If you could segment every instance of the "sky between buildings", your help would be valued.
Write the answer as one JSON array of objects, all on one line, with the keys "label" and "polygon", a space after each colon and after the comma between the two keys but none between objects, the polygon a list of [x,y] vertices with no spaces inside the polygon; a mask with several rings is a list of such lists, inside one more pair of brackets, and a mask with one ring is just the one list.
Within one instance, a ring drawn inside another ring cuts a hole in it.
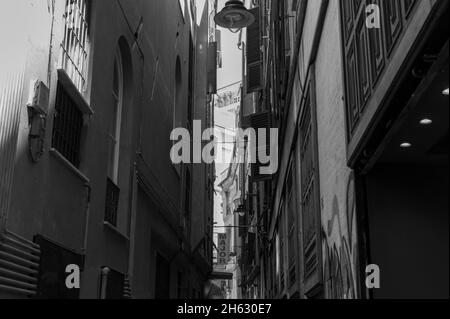
[{"label": "sky between buildings", "polygon": [[[229,87],[228,86],[241,81],[242,77],[242,52],[237,45],[239,41],[239,35],[217,26],[221,33],[222,64],[222,68],[217,71],[217,83],[218,93],[221,93],[221,88],[228,87],[224,91],[238,89],[239,84]],[[219,192],[215,195],[214,210],[214,218],[218,226],[223,226],[223,219],[221,206],[222,200]],[[220,177],[222,172],[228,167],[228,164],[216,164],[216,174],[218,178],[215,185],[217,186],[221,181]],[[227,122],[225,118],[223,118],[222,112],[216,109],[215,114],[215,119],[216,125],[219,125],[223,122]],[[218,0],[218,11],[222,10],[225,4],[226,0]],[[218,228],[217,232],[224,232],[224,229]]]}]

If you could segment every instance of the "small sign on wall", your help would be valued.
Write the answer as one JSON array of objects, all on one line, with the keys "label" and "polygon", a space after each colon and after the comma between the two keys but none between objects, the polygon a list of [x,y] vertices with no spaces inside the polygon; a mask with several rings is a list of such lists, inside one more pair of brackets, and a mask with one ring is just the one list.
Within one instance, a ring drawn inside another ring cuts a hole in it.
[{"label": "small sign on wall", "polygon": [[218,236],[218,257],[217,264],[221,266],[224,266],[228,264],[229,256],[229,247],[226,233],[219,233]]}]

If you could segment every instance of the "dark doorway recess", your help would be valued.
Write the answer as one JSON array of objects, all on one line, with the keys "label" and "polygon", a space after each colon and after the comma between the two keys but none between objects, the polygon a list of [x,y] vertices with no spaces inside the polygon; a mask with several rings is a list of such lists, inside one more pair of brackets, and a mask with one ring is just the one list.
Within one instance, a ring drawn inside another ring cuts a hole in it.
[{"label": "dark doorway recess", "polygon": [[448,26],[446,21],[444,30],[441,23],[436,23],[436,29],[424,42],[423,50],[411,68],[409,76],[403,80],[384,118],[376,128],[366,148],[365,157],[361,157],[357,166],[358,178],[362,181],[361,185],[364,189],[358,191],[364,200],[366,245],[365,249],[369,263],[378,264],[381,272],[381,289],[372,290],[373,298],[449,298],[449,203],[448,199],[449,185],[449,166],[448,149],[449,127],[449,98],[445,91],[449,86]]}]

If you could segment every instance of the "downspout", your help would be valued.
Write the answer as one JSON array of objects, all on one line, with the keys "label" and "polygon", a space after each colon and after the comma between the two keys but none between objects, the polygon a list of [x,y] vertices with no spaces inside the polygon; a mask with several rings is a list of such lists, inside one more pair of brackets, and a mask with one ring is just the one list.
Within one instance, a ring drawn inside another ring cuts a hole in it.
[{"label": "downspout", "polygon": [[[133,282],[135,259],[136,228],[137,212],[138,181],[137,179],[138,175],[137,159],[141,153],[142,133],[142,121],[143,115],[139,116],[140,124],[139,122],[138,142],[136,154],[136,160],[133,164],[132,168],[133,172],[132,194],[131,213],[130,219],[129,242],[129,249],[128,272],[126,279],[128,294],[127,298],[132,298],[131,289]],[[140,47],[138,41],[136,34],[135,33],[135,38],[136,44],[139,49],[141,60],[141,89],[140,87],[141,95],[141,109],[142,111],[145,102],[144,91],[144,81],[145,59],[143,52]],[[154,80],[156,82],[156,76]]]},{"label": "downspout", "polygon": [[90,215],[91,195],[91,187],[89,183],[85,183],[83,187],[84,187],[86,192],[85,207],[85,217],[84,236],[83,243],[81,251],[83,256],[83,261],[85,262],[87,248],[88,240],[88,235],[89,223]]},{"label": "downspout", "polygon": [[137,205],[137,189],[138,185],[137,180],[137,163],[133,163],[133,177],[132,190],[131,209],[130,224],[129,249],[128,270],[128,274],[126,279],[130,288],[130,299],[131,297],[131,287],[133,283],[134,270],[135,260],[135,239],[136,227]]},{"label": "downspout", "polygon": [[[81,269],[85,270],[87,252],[88,238],[88,233],[90,216],[91,196],[91,187],[90,185],[87,181],[83,186],[85,190],[85,210],[84,215],[85,221],[84,219],[83,241],[81,249],[82,259],[82,265],[79,265]],[[86,282],[86,272],[83,271],[83,275],[82,280]]]},{"label": "downspout", "polygon": [[107,267],[106,267],[101,270],[101,277],[100,296],[100,300],[105,300],[107,297],[107,288],[108,278],[110,271],[111,270]]}]

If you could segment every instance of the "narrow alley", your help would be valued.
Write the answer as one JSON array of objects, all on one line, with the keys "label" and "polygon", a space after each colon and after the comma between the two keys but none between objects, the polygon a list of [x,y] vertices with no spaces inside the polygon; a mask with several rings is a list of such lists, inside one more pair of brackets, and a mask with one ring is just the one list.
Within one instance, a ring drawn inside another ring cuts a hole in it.
[{"label": "narrow alley", "polygon": [[449,299],[449,37],[447,0],[55,0],[4,0],[0,1],[0,257],[0,299],[148,299],[167,300],[416,299]]}]

